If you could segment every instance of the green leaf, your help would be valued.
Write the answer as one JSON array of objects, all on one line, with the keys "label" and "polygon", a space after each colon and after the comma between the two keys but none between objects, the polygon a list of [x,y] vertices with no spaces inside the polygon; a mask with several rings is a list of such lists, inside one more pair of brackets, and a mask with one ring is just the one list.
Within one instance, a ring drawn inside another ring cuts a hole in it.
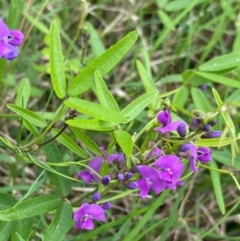
[{"label": "green leaf", "polygon": [[98,70],[96,70],[95,73],[95,78],[96,92],[99,100],[102,106],[106,107],[113,110],[117,112],[120,112],[118,105],[116,101],[109,90],[105,82],[100,74]]},{"label": "green leaf", "polygon": [[172,21],[171,17],[164,12],[165,11],[159,10],[157,11],[158,15],[158,16],[161,22],[162,22],[166,29],[173,30],[175,30],[175,27],[173,22]]},{"label": "green leaf", "polygon": [[23,78],[18,87],[17,92],[16,101],[16,105],[18,105],[18,106],[26,108],[30,95],[30,84],[28,78]]},{"label": "green leaf", "polygon": [[127,132],[123,130],[115,130],[113,133],[116,140],[119,145],[124,153],[127,157],[130,157],[132,153],[133,143],[131,135]]},{"label": "green leaf", "polygon": [[12,226],[12,222],[2,221],[0,219],[0,240],[3,241],[9,241],[10,233],[11,235]]},{"label": "green leaf", "polygon": [[[176,0],[169,2],[165,7],[164,5],[164,10],[171,12],[179,11],[184,9],[188,7],[192,2],[192,0]],[[198,1],[198,5],[200,2],[201,1]]]},{"label": "green leaf", "polygon": [[183,108],[188,98],[189,92],[188,88],[185,86],[181,86],[178,92],[177,91],[173,98],[172,105],[176,108]]},{"label": "green leaf", "polygon": [[7,107],[14,112],[20,116],[27,121],[36,126],[41,127],[45,127],[47,123],[46,122],[45,120],[35,113],[29,110],[19,106],[17,106],[13,104],[7,104]]},{"label": "green leaf", "polygon": [[[0,240],[3,241],[8,241],[11,233],[12,227],[12,223],[14,222],[8,222],[0,220]],[[6,209],[10,208],[15,205],[16,201],[14,197],[12,195],[5,193],[0,193],[1,200],[0,203],[0,209],[1,211]]]},{"label": "green leaf", "polygon": [[31,218],[27,218],[19,220],[13,221],[12,232],[12,241],[19,241],[19,239],[18,235],[20,235],[23,240],[29,240],[30,235],[31,235],[33,224],[33,218],[29,217]]},{"label": "green leaf", "polygon": [[[63,132],[56,138],[57,140],[58,141],[65,146],[70,150],[76,154],[81,157],[86,158],[87,156],[83,149],[73,140],[70,136]],[[56,129],[52,129],[51,132],[52,136],[56,136],[60,131],[61,130],[54,128]]]},{"label": "green leaf", "polygon": [[212,111],[212,109],[206,97],[202,91],[200,89],[196,88],[191,88],[191,95],[193,99],[193,101],[197,109],[202,111],[206,113]]},{"label": "green leaf", "polygon": [[[220,210],[223,215],[225,214],[225,207],[223,195],[222,191],[222,187],[221,183],[220,176],[219,172],[215,171],[214,171],[210,169],[210,174],[213,187],[216,199],[217,202]],[[216,168],[214,169],[218,168],[214,160],[213,160],[208,163],[209,167]]]},{"label": "green leaf", "polygon": [[71,127],[71,129],[79,140],[93,153],[96,155],[101,155],[102,153],[98,145],[87,135],[81,130],[77,128],[73,127]]},{"label": "green leaf", "polygon": [[200,146],[211,147],[216,147],[225,146],[231,144],[232,140],[230,138],[226,137],[222,138],[218,138],[208,139],[201,139],[196,141],[196,145]]},{"label": "green leaf", "polygon": [[137,69],[141,79],[144,87],[146,91],[147,92],[156,91],[157,89],[157,87],[156,87],[154,82],[150,76],[149,75],[147,71],[139,60],[137,60],[136,63]]},{"label": "green leaf", "polygon": [[195,74],[200,76],[213,82],[219,83],[230,87],[236,88],[240,88],[240,82],[236,80],[231,79],[227,77],[222,76],[217,74],[211,73],[207,73],[196,71],[194,71]]},{"label": "green leaf", "polygon": [[122,241],[130,241],[134,240],[134,236],[135,238],[139,233],[139,232],[143,230],[147,222],[152,219],[153,216],[157,209],[164,201],[166,197],[169,192],[169,190],[166,190],[162,192],[159,197],[155,200],[154,204],[157,204],[158,206],[149,207],[148,211],[146,212],[131,230],[124,238]]},{"label": "green leaf", "polygon": [[105,52],[105,48],[99,35],[97,31],[90,22],[86,22],[88,23],[85,23],[87,29],[90,36],[89,43],[90,43],[92,47],[92,51],[95,57],[98,57]]},{"label": "green leaf", "polygon": [[25,200],[11,208],[0,212],[0,220],[8,221],[19,220],[26,218],[31,217],[49,212],[56,208],[59,204],[61,202],[61,198],[55,195],[49,194],[45,195],[42,195]]},{"label": "green leaf", "polygon": [[139,97],[132,102],[121,111],[121,114],[125,116],[127,118],[127,122],[129,122],[132,120],[141,113],[142,110],[146,107],[157,97],[158,93],[158,91],[153,91],[148,93],[147,93]]},{"label": "green leaf", "polygon": [[100,120],[112,122],[121,123],[126,122],[126,118],[121,114],[116,111],[92,102],[80,99],[74,98],[75,97],[70,97],[68,100],[64,101],[64,104],[69,107],[75,109],[80,112],[87,115],[95,118]]},{"label": "green leaf", "polygon": [[71,205],[67,202],[62,202],[57,209],[57,210],[51,223],[46,232],[44,239],[44,241],[59,241],[63,240],[66,234],[73,224],[73,220],[72,217],[73,213]]},{"label": "green leaf", "polygon": [[58,98],[63,99],[66,95],[66,81],[64,69],[64,65],[63,58],[61,42],[59,32],[57,25],[58,24],[54,21],[51,25],[50,30],[50,41],[49,45],[50,49],[50,68],[52,84],[53,84],[53,88]]},{"label": "green leaf", "polygon": [[[71,180],[65,178],[57,174],[51,172],[51,179],[55,186],[57,190],[61,195],[65,197],[66,196],[71,192],[71,188],[72,184]],[[45,144],[44,148],[47,158],[47,162],[56,163],[61,163],[63,162],[61,154],[57,146],[53,143],[50,143],[46,145]],[[54,166],[53,169],[60,173],[65,175],[66,176],[70,176],[68,169],[68,167],[66,167]]]},{"label": "green leaf", "polygon": [[68,89],[68,92],[70,96],[75,96],[80,94],[84,92],[90,88],[94,83],[94,74],[97,69],[102,77],[103,76],[109,72],[123,57],[130,49],[137,39],[138,35],[136,31],[132,31],[134,32],[131,32],[113,46],[105,52],[81,71],[79,73],[73,80]]},{"label": "green leaf", "polygon": [[109,131],[114,130],[117,125],[117,124],[112,123],[94,119],[87,120],[79,119],[76,119],[72,120],[67,120],[66,122],[69,126],[76,127],[82,129],[92,130],[101,131]]},{"label": "green leaf", "polygon": [[216,57],[200,65],[198,68],[200,71],[209,72],[216,72],[229,69],[236,68],[239,66],[240,66],[240,52],[232,52],[234,53],[227,54],[222,56]]},{"label": "green leaf", "polygon": [[[226,124],[226,125],[230,131],[232,135],[232,137],[236,138],[235,137],[235,126],[233,122],[231,117],[227,111],[227,108],[223,108],[225,109],[221,111],[222,116]],[[212,88],[213,94],[215,98],[216,102],[219,107],[223,107],[224,103],[222,102],[221,98],[218,93],[214,88]]]}]

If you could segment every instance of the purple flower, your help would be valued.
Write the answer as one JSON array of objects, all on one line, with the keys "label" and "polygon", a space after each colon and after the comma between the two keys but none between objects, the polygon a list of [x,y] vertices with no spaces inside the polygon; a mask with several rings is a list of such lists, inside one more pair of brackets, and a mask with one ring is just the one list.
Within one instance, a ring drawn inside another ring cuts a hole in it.
[{"label": "purple flower", "polygon": [[182,121],[178,121],[172,122],[172,119],[170,114],[168,110],[163,110],[165,111],[160,112],[157,116],[158,121],[162,124],[162,127],[158,127],[153,129],[163,134],[167,133],[168,132],[176,131],[179,124],[183,123]]},{"label": "purple flower", "polygon": [[188,143],[183,144],[180,148],[180,151],[183,152],[185,152],[187,154],[186,157],[189,161],[190,163],[190,168],[193,172],[197,172],[198,171],[196,167],[196,163],[198,155],[197,151],[197,147],[195,145]]},{"label": "purple flower", "polygon": [[95,182],[98,183],[99,181],[99,177],[91,170],[92,168],[95,172],[100,173],[101,166],[104,159],[101,157],[96,157],[90,161],[88,165],[91,169],[87,169],[77,174],[78,178],[84,179],[82,180],[87,184],[91,182]]},{"label": "purple flower", "polygon": [[79,209],[74,212],[74,219],[76,222],[76,223],[75,227],[81,229],[91,230],[94,228],[93,219],[100,221],[105,221],[105,214],[103,208],[97,204],[93,204],[83,203]]},{"label": "purple flower", "polygon": [[101,167],[103,162],[105,161],[108,163],[110,163],[117,159],[119,157],[120,153],[118,154],[114,154],[108,155],[104,152],[104,148],[102,147],[99,148],[103,151],[103,154],[101,156],[93,158],[89,163],[88,165],[90,168],[80,172],[76,175],[80,178],[86,183],[94,182],[98,183],[99,181],[99,177],[90,169],[93,169],[96,173],[100,173]]},{"label": "purple flower", "polygon": [[125,175],[125,180],[128,180],[132,178],[134,174],[131,172],[127,172]]},{"label": "purple flower", "polygon": [[186,154],[182,156],[186,157],[189,160],[190,164],[190,168],[193,172],[197,172],[198,171],[196,167],[196,161],[198,160],[202,163],[206,163],[210,161],[212,159],[210,149],[205,147],[202,147],[198,148],[194,145],[190,143],[185,143],[180,147],[180,151],[185,153]]},{"label": "purple flower", "polygon": [[0,58],[4,58],[10,60],[11,60],[15,59],[18,55],[19,50],[17,46],[21,45],[23,40],[24,36],[22,32],[18,30],[10,30],[0,17]]},{"label": "purple flower", "polygon": [[144,199],[148,194],[151,189],[157,194],[158,194],[164,190],[166,186],[166,182],[160,179],[159,176],[159,171],[153,167],[145,165],[138,165],[137,167],[136,165],[136,170],[141,176],[141,178],[135,182],[137,186],[138,189],[140,189],[140,197]]},{"label": "purple flower", "polygon": [[166,184],[165,188],[174,189],[176,189],[176,185],[183,185],[183,182],[179,180],[184,170],[184,165],[176,155],[166,155],[160,157],[155,161],[154,166],[156,166],[158,168],[159,172],[158,177],[162,180],[166,182],[165,184]]},{"label": "purple flower", "polygon": [[211,161],[212,158],[211,153],[209,148],[203,147],[201,147],[197,149],[198,156],[197,159],[202,163],[206,163],[210,161]]}]

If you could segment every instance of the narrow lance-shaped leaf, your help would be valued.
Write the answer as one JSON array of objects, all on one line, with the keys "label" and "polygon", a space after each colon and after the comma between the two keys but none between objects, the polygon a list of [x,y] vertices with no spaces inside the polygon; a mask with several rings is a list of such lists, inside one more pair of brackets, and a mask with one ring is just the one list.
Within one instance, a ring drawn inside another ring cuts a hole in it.
[{"label": "narrow lance-shaped leaf", "polygon": [[71,129],[76,136],[90,151],[96,155],[101,155],[102,153],[98,145],[86,134],[81,130],[79,128],[71,127]]},{"label": "narrow lance-shaped leaf", "polygon": [[104,106],[115,111],[120,112],[118,105],[116,101],[109,90],[105,82],[100,74],[98,70],[96,70],[95,73],[95,78],[96,92],[99,100],[102,106]]},{"label": "narrow lance-shaped leaf", "polygon": [[65,97],[66,93],[66,80],[65,76],[63,58],[61,42],[58,27],[56,22],[55,21],[51,24],[50,31],[50,66],[51,78],[53,86],[53,88],[57,96],[61,99]]},{"label": "narrow lance-shaped leaf", "polygon": [[20,83],[17,90],[16,105],[23,107],[27,108],[26,107],[30,96],[30,91],[31,89],[30,84],[28,78],[24,78]]},{"label": "narrow lance-shaped leaf", "polygon": [[67,232],[71,226],[73,226],[74,221],[73,223],[72,214],[73,214],[71,205],[67,202],[62,202],[59,206],[49,227],[48,228],[44,238],[45,241],[56,241],[63,240]]},{"label": "narrow lance-shaped leaf", "polygon": [[31,217],[49,212],[50,211],[51,211],[57,207],[61,201],[61,200],[58,196],[50,194],[46,194],[48,195],[43,195],[25,200],[11,208],[0,212],[0,220],[9,221],[15,220],[19,220],[25,218]]},{"label": "narrow lance-shaped leaf", "polygon": [[[220,179],[220,176],[218,172],[210,169],[210,173],[213,187],[216,198],[216,200],[218,204],[220,210],[222,214],[225,214],[225,207],[223,195],[222,191],[222,187]],[[216,162],[212,160],[213,161],[209,162],[209,166],[216,169],[217,167]]]},{"label": "narrow lance-shaped leaf", "polygon": [[212,73],[208,73],[196,71],[194,71],[195,74],[212,81],[213,82],[219,83],[227,86],[236,88],[240,88],[240,82],[236,80],[226,77],[216,74]]},{"label": "narrow lance-shaped leaf", "polygon": [[107,121],[111,122],[122,123],[126,121],[126,118],[121,114],[116,111],[113,110],[98,104],[88,101],[72,97],[71,97],[63,103],[65,104],[65,105],[78,111],[82,113],[100,120]]},{"label": "narrow lance-shaped leaf", "polygon": [[[70,150],[76,154],[81,157],[86,158],[87,156],[83,149],[73,140],[70,136],[63,132],[57,138],[58,141],[65,146]],[[56,136],[60,131],[61,130],[55,128],[51,130],[51,134],[54,136]]]},{"label": "narrow lance-shaped leaf", "polygon": [[94,74],[97,69],[101,75],[102,76],[103,76],[109,72],[123,57],[130,49],[137,39],[138,35],[136,31],[133,32],[131,32],[113,46],[110,48],[100,56],[81,71],[79,73],[73,80],[68,89],[68,94],[71,96],[75,96],[80,94],[89,89],[94,83]]},{"label": "narrow lance-shaped leaf", "polygon": [[45,127],[47,123],[46,122],[45,120],[35,113],[25,108],[18,106],[17,106],[13,104],[7,104],[7,107],[14,112],[32,124],[39,127]]},{"label": "narrow lance-shaped leaf", "polygon": [[[67,196],[71,191],[71,180],[65,178],[59,175],[60,174],[51,173],[51,180],[55,185],[58,192],[63,196]],[[62,157],[60,152],[57,146],[53,143],[50,143],[44,147],[46,154],[47,158],[47,162],[56,163],[62,163]],[[53,167],[53,169],[60,173],[65,175],[66,176],[70,176],[68,169],[68,167],[64,167],[56,166],[57,167]]]},{"label": "narrow lance-shaped leaf", "polygon": [[153,91],[148,93],[147,93],[139,97],[132,102],[121,111],[121,114],[125,116],[127,118],[127,122],[129,122],[132,120],[141,113],[142,110],[146,107],[155,99],[158,94],[158,91]]},{"label": "narrow lance-shaped leaf", "polygon": [[212,109],[206,97],[200,89],[195,88],[191,88],[191,93],[193,100],[194,103],[197,109],[202,111],[206,113],[212,111]]},{"label": "narrow lance-shaped leaf", "polygon": [[112,133],[114,133],[114,136],[117,142],[126,156],[129,157],[131,156],[132,152],[133,144],[131,135],[127,132],[123,130],[116,130]]},{"label": "narrow lance-shaped leaf", "polygon": [[200,65],[198,68],[200,71],[211,72],[215,72],[230,69],[240,66],[240,52],[232,52],[234,53],[227,54],[222,56],[216,57]]},{"label": "narrow lance-shaped leaf", "polygon": [[31,235],[33,224],[33,219],[31,216],[30,218],[20,219],[22,220],[17,220],[13,221],[12,236],[12,241],[19,241],[19,239],[18,235],[20,235],[23,239],[24,240],[29,240],[30,235]]},{"label": "narrow lance-shaped leaf", "polygon": [[70,126],[79,128],[89,130],[103,131],[107,131],[114,130],[117,125],[118,124],[110,123],[112,122],[107,122],[95,119],[86,120],[82,119],[75,119],[73,120],[67,120],[66,123]]}]

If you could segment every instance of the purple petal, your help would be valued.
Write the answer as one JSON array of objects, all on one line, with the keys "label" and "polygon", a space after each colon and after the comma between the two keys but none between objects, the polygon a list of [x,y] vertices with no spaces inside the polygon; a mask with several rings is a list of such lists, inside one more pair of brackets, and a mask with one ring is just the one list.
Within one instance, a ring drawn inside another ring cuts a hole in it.
[{"label": "purple petal", "polygon": [[180,147],[180,151],[187,152],[188,152],[188,156],[187,159],[189,160],[190,164],[190,168],[193,172],[197,172],[198,171],[196,167],[196,162],[198,155],[197,151],[197,147],[194,145],[190,143],[186,143],[184,144]]},{"label": "purple petal", "polygon": [[[154,164],[157,167],[164,171],[165,170],[166,170],[171,174],[172,178],[172,182],[176,182],[181,176],[184,170],[184,165],[176,155],[164,155],[166,156],[159,157]],[[161,178],[161,179],[166,180],[168,179]]]},{"label": "purple petal", "polygon": [[177,122],[173,122],[164,127],[156,128],[153,129],[163,134],[167,133],[168,132],[176,131],[180,123],[182,123],[182,121],[175,121]]},{"label": "purple petal", "polygon": [[167,181],[172,182],[172,175],[168,172],[170,171],[163,171],[159,173],[159,177],[162,181],[163,180]]},{"label": "purple petal", "polygon": [[94,227],[93,221],[91,217],[88,217],[83,223],[83,229],[90,230],[92,230]]},{"label": "purple petal", "polygon": [[4,58],[9,60],[13,60],[14,59],[18,56],[18,51],[19,53],[18,47],[13,46],[9,44],[6,44],[2,42],[0,42],[0,58]]},{"label": "purple petal", "polygon": [[5,38],[3,37],[8,37],[10,33],[9,29],[5,23],[4,23],[3,19],[0,19],[0,39]]},{"label": "purple petal", "polygon": [[137,165],[136,167],[136,171],[144,178],[149,178],[151,180],[156,180],[158,176],[158,174],[159,172],[154,168],[150,166],[144,165]]},{"label": "purple petal", "polygon": [[153,181],[151,185],[152,190],[156,193],[154,194],[158,194],[162,192],[166,187],[167,182],[163,180],[159,179],[159,176],[157,180],[158,181]]},{"label": "purple petal", "polygon": [[87,184],[88,184],[94,180],[93,174],[88,170],[86,170],[84,171],[80,172],[77,174],[78,178],[84,179],[82,180]]},{"label": "purple petal", "polygon": [[200,147],[202,148],[198,148],[198,155],[197,159],[202,163],[206,163],[212,160],[212,158],[211,154],[210,149],[205,147]]},{"label": "purple petal", "polygon": [[103,209],[100,205],[96,204],[90,204],[87,211],[88,211],[87,214],[92,216],[92,218],[97,220],[100,221],[105,221],[106,217],[105,219],[105,214]]},{"label": "purple petal", "polygon": [[12,38],[9,42],[8,40],[9,44],[10,44],[14,46],[18,46],[22,44],[22,39],[23,41],[24,36],[22,32],[18,30],[10,30],[10,34],[12,37]]},{"label": "purple petal", "polygon": [[111,163],[118,158],[118,154],[112,154],[107,156],[107,160],[110,164]]},{"label": "purple petal", "polygon": [[90,205],[88,203],[84,203],[78,208],[80,209],[77,209],[74,213],[73,217],[75,221],[77,221],[84,218],[87,213],[88,210]]},{"label": "purple petal", "polygon": [[161,112],[157,115],[157,119],[162,125],[162,127],[164,127],[172,122],[172,119],[170,114],[168,110],[165,110]]},{"label": "purple petal", "polygon": [[143,199],[147,196],[150,190],[150,188],[146,180],[147,179],[142,178],[136,181],[137,185],[137,186],[140,190],[140,197]]}]

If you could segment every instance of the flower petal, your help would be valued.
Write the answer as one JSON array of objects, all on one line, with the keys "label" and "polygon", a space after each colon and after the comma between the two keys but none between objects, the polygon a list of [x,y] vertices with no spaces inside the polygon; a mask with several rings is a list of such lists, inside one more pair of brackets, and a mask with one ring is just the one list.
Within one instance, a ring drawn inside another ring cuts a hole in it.
[{"label": "flower petal", "polygon": [[9,37],[8,36],[10,33],[9,29],[5,23],[4,23],[3,19],[0,18],[0,39],[5,37]]},{"label": "flower petal", "polygon": [[92,216],[92,218],[97,220],[100,221],[105,221],[106,218],[105,215],[103,208],[97,204],[90,204],[88,209],[87,213]]},{"label": "flower petal", "polygon": [[10,30],[10,34],[12,37],[12,38],[9,42],[8,40],[9,44],[10,44],[14,46],[18,46],[21,45],[24,37],[23,33],[19,30]]},{"label": "flower petal", "polygon": [[167,133],[168,132],[176,131],[179,125],[180,124],[184,122],[181,121],[175,121],[177,122],[173,122],[165,126],[166,127],[155,128],[153,129],[163,134]]},{"label": "flower petal", "polygon": [[90,230],[92,230],[94,227],[93,221],[91,217],[88,217],[83,223],[83,229]]},{"label": "flower petal", "polygon": [[146,197],[148,194],[150,190],[150,187],[149,187],[147,182],[145,178],[142,178],[136,181],[136,183],[139,190],[140,188],[140,196],[142,199],[146,198]]}]

